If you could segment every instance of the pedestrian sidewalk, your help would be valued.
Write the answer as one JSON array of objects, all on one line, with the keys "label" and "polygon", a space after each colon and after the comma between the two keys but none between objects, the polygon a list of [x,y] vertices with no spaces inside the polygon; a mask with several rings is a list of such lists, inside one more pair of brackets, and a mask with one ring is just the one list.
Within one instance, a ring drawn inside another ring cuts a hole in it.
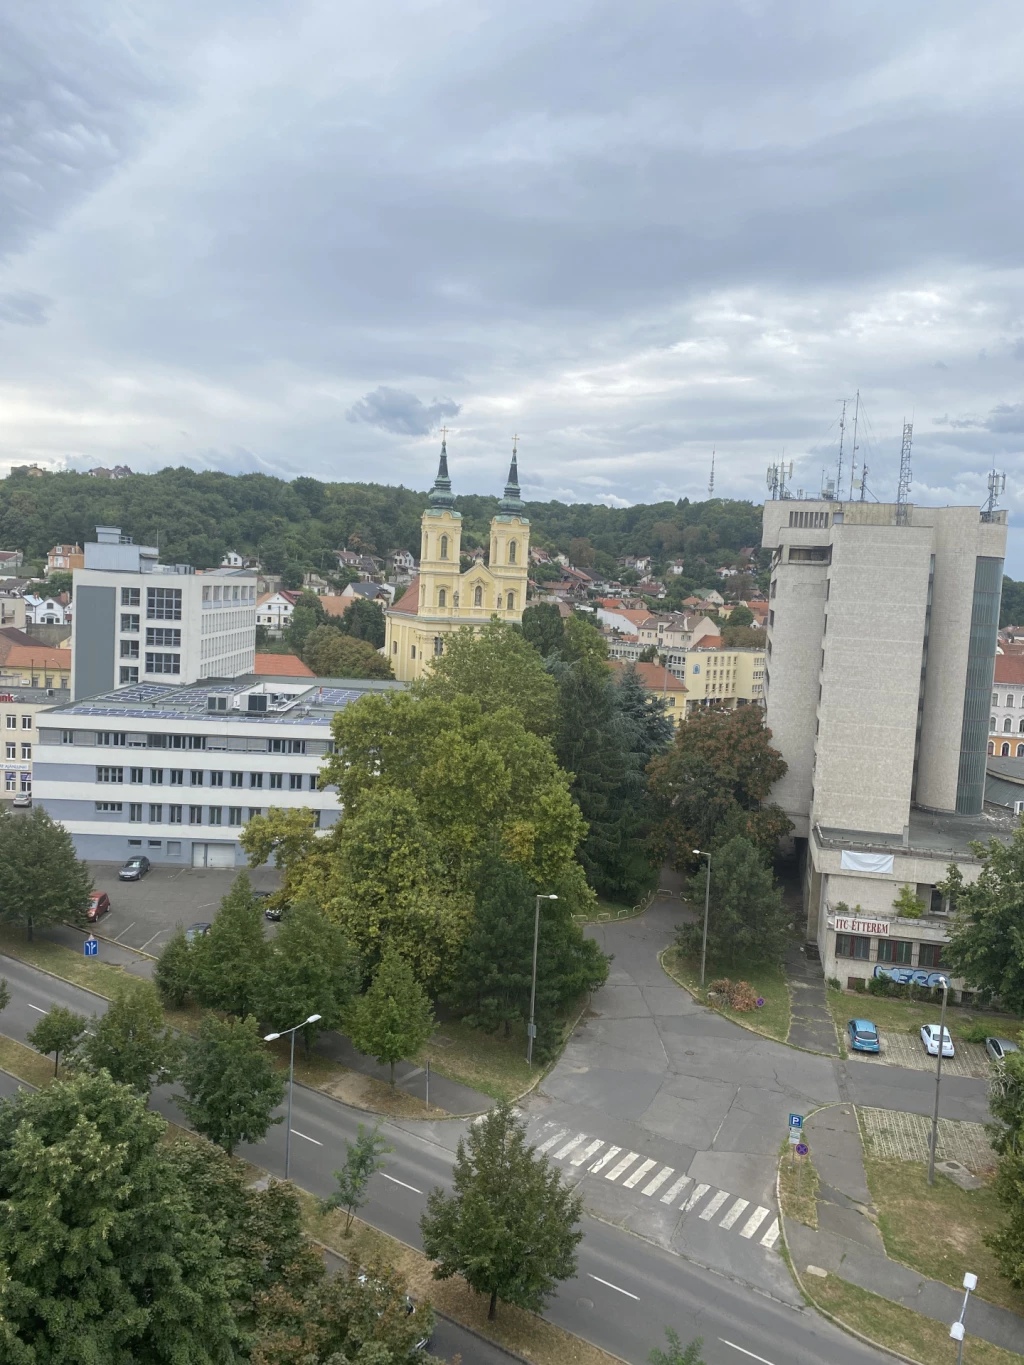
[{"label": "pedestrian sidewalk", "polygon": [[826,1000],[826,991],[822,967],[819,962],[808,960],[802,945],[790,941],[786,955],[785,970],[791,989],[791,1025],[787,1042],[806,1049],[835,1056],[839,1053],[835,1027]]},{"label": "pedestrian sidewalk", "polygon": [[[809,1267],[831,1272],[841,1279],[947,1325],[959,1318],[964,1293],[888,1259],[880,1233],[871,1218],[871,1198],[865,1174],[857,1118],[851,1103],[819,1109],[805,1122],[804,1131],[820,1181],[817,1206],[818,1230],[813,1230],[790,1217],[784,1218],[785,1238],[799,1276],[813,1294],[813,1279],[807,1280]],[[973,1295],[965,1323],[970,1334],[1017,1354],[1024,1350],[1024,1318]]]}]

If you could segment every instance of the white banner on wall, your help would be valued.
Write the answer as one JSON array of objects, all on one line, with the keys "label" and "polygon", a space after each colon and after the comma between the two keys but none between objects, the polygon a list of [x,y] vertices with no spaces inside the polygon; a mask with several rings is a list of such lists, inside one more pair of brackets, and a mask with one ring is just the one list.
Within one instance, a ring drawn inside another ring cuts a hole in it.
[{"label": "white banner on wall", "polygon": [[841,870],[885,874],[892,874],[894,865],[894,854],[880,854],[843,850],[841,856]]},{"label": "white banner on wall", "polygon": [[888,936],[890,931],[890,923],[886,920],[872,920],[842,917],[836,917],[831,925],[837,932],[841,932],[872,936]]}]

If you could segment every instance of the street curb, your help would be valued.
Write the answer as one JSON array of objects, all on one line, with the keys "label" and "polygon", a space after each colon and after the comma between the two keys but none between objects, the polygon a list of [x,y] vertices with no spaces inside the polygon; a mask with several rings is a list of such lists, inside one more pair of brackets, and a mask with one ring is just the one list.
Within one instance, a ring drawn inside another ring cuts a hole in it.
[{"label": "street curb", "polygon": [[[0,957],[7,957],[9,961],[17,962],[32,970],[37,971],[76,989],[83,991],[109,1003],[111,998],[97,991],[73,981],[66,977],[18,957],[6,953],[0,952]],[[114,967],[120,964],[105,964]],[[132,979],[126,976],[126,980]]]},{"label": "street curb", "polygon": [[[670,949],[672,945],[658,951],[657,960],[662,970],[671,981],[689,994],[694,1001],[699,1005],[729,1022],[771,1042],[786,1046],[813,1056],[830,1057],[834,1054],[823,1053],[781,1039],[723,1013],[699,998],[693,989],[674,975],[665,965],[663,957]],[[787,993],[789,990],[789,983],[787,978]],[[792,995],[789,1001],[792,1005]]]}]

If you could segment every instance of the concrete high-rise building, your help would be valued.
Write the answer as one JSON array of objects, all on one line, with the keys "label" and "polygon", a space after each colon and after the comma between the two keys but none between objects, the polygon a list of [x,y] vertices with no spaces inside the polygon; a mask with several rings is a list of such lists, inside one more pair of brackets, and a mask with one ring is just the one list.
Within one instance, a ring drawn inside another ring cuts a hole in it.
[{"label": "concrete high-rise building", "polygon": [[[844,975],[836,956],[860,960],[859,976],[871,962],[917,965],[919,943],[942,944],[944,904],[935,888],[953,861],[971,881],[979,871],[968,842],[998,832],[982,814],[993,674],[1006,535],[1006,513],[967,507],[927,508],[857,502],[777,500],[764,505],[763,545],[773,552],[766,654],[766,721],[789,769],[772,794],[790,817],[804,861],[808,937],[817,941],[832,975]],[[892,958],[893,901],[901,885],[910,885],[928,912]],[[869,933],[836,932],[834,906],[856,907],[839,921],[876,926]],[[923,967],[939,960],[930,947],[919,955]]]},{"label": "concrete high-rise building", "polygon": [[85,544],[85,566],[73,572],[74,593],[72,695],[77,699],[108,691],[114,687],[150,682],[191,683],[210,678],[232,678],[251,673],[255,664],[256,572],[221,568],[198,573],[188,565],[160,565],[157,548],[137,545],[117,527],[97,527],[97,541]]}]

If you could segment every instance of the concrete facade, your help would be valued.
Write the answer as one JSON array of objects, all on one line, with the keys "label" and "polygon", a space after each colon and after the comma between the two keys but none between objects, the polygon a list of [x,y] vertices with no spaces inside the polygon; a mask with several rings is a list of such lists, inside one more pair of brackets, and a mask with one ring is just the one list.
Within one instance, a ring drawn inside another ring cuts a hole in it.
[{"label": "concrete facade", "polygon": [[2,798],[8,800],[17,794],[32,794],[34,759],[38,740],[37,717],[53,707],[69,700],[70,692],[54,690],[51,697],[41,697],[38,690],[0,689],[0,723],[3,743]]}]

